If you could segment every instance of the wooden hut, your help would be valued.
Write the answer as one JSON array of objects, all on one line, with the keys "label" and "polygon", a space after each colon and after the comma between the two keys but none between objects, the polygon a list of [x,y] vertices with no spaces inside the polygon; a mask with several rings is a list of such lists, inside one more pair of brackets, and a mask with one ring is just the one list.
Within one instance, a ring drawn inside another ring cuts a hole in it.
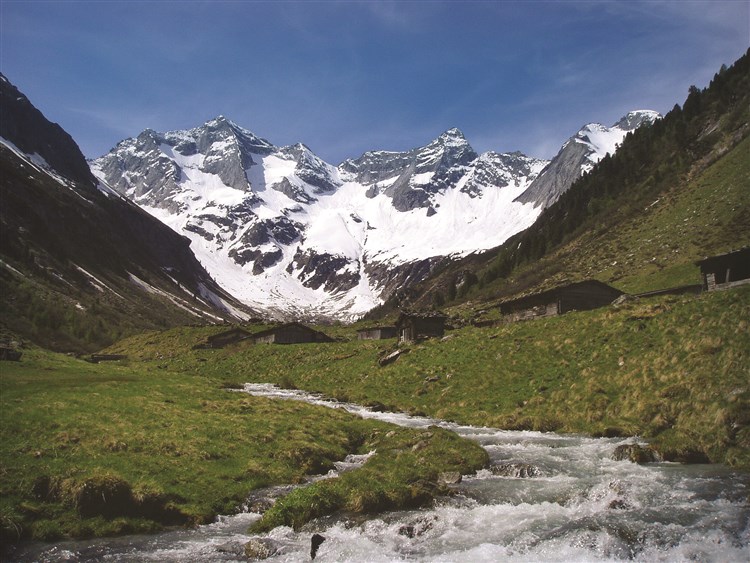
[{"label": "wooden hut", "polygon": [[394,338],[398,336],[398,332],[395,326],[381,326],[377,327],[373,327],[362,329],[357,331],[359,340],[380,340]]},{"label": "wooden hut", "polygon": [[399,317],[396,326],[398,333],[400,342],[413,342],[423,338],[443,336],[445,329],[445,323],[447,318],[444,314],[435,312],[402,312]]},{"label": "wooden hut", "polygon": [[746,283],[750,283],[750,246],[742,249],[724,254],[706,258],[695,263],[700,267],[700,269],[703,280],[703,289],[708,291],[727,288]]},{"label": "wooden hut", "polygon": [[586,280],[504,302],[499,305],[502,314],[507,316],[513,321],[530,319],[557,315],[576,310],[587,310],[594,309],[608,305],[624,293],[597,280]]},{"label": "wooden hut", "polygon": [[252,337],[255,343],[295,344],[300,343],[314,343],[333,342],[333,339],[323,333],[310,328],[300,323],[293,322],[276,326],[270,329],[253,334]]},{"label": "wooden hut", "polygon": [[222,348],[226,346],[249,338],[252,334],[241,328],[237,327],[208,337],[205,342],[196,345],[193,349],[215,349]]},{"label": "wooden hut", "polygon": [[0,361],[20,361],[23,353],[19,350],[10,346],[0,345]]}]

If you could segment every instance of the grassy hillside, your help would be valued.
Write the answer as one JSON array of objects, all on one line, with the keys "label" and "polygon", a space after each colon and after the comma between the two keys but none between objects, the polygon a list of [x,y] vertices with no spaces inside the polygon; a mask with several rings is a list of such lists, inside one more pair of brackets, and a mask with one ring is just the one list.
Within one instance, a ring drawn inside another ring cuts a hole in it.
[{"label": "grassy hillside", "polygon": [[[274,401],[225,390],[221,379],[203,377],[196,369],[189,375],[151,364],[90,364],[70,357],[27,349],[21,362],[5,362],[0,373],[0,526],[2,542],[28,538],[51,541],[65,536],[82,537],[152,531],[166,525],[210,522],[217,513],[234,513],[252,489],[276,483],[303,482],[307,474],[325,473],[348,454],[378,450],[371,467],[363,473],[354,472],[337,490],[340,506],[367,512],[375,507],[367,499],[376,494],[380,506],[419,505],[432,497],[418,486],[419,480],[434,482],[441,471],[471,472],[487,464],[487,455],[481,448],[447,431],[436,429],[428,433],[360,419],[344,412],[292,402]],[[300,511],[294,511],[295,522],[304,517]],[[416,443],[423,443],[418,453],[411,450]]]},{"label": "grassy hillside", "polygon": [[516,429],[553,430],[594,434],[640,435],[655,443],[668,459],[687,460],[706,459],[750,468],[750,326],[750,286],[728,291],[689,296],[644,299],[594,311],[573,313],[560,317],[484,328],[466,327],[453,331],[444,340],[433,339],[411,347],[393,364],[379,368],[377,358],[394,348],[395,341],[353,341],[319,345],[277,346],[242,344],[222,350],[189,350],[202,336],[184,329],[130,338],[109,349],[170,371],[202,375],[227,382],[268,382],[320,392],[337,398],[466,423]]}]

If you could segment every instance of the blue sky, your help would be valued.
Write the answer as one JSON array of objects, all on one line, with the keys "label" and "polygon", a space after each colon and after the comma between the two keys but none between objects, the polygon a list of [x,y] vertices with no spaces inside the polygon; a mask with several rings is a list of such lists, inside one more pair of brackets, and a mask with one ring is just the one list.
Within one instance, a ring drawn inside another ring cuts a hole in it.
[{"label": "blue sky", "polygon": [[351,1],[72,1],[0,0],[0,70],[51,120],[57,122],[73,136],[87,157],[99,157],[121,140],[149,128],[161,131],[194,127],[220,114],[278,145],[303,142],[332,165],[371,149],[402,150],[424,145],[448,128],[459,127],[476,150],[515,151],[549,159],[582,124],[595,121],[610,125],[631,109],[654,109],[663,113],[684,100],[691,83],[704,88],[723,62],[730,66],[750,45],[750,1],[456,1],[355,2]]}]

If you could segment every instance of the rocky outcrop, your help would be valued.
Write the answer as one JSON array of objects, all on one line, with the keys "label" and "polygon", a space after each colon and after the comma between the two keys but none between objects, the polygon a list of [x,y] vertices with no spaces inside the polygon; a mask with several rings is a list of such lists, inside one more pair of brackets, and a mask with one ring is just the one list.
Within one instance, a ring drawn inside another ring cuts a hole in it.
[{"label": "rocky outcrop", "polygon": [[581,165],[585,162],[590,150],[588,146],[572,141],[567,142],[550,163],[531,184],[529,188],[515,200],[524,203],[532,203],[536,206],[547,207],[556,201],[573,183],[581,174]]},{"label": "rocky outcrop", "polygon": [[311,249],[305,250],[298,249],[293,260],[286,269],[290,273],[297,272],[297,277],[301,280],[304,286],[316,290],[322,287],[327,293],[343,292],[355,287],[359,282],[360,277],[358,268],[350,268],[351,263],[346,257],[325,253],[319,253]]},{"label": "rocky outcrop", "polygon": [[447,485],[453,485],[461,483],[462,479],[461,473],[453,471],[454,472],[444,472],[439,474],[438,479],[438,484]]}]

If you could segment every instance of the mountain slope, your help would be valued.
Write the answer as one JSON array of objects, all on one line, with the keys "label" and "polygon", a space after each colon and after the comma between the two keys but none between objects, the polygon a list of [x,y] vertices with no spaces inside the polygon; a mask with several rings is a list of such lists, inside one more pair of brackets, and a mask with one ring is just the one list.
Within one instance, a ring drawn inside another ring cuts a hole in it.
[{"label": "mountain slope", "polygon": [[4,305],[0,320],[4,328],[54,349],[95,349],[126,332],[178,323],[246,317],[243,307],[217,285],[195,259],[186,240],[95,179],[77,145],[58,125],[50,123],[5,77],[0,75],[0,98],[3,113],[0,128],[0,197],[3,203],[0,212],[0,280]]},{"label": "mountain slope", "polygon": [[549,164],[531,184],[527,190],[517,198],[518,202],[538,204],[545,208],[553,203],[583,174],[591,171],[594,165],[608,154],[614,154],[627,134],[646,124],[651,125],[661,117],[657,112],[646,110],[631,111],[610,128],[597,123],[588,124],[566,142]]},{"label": "mountain slope", "polygon": [[[413,305],[428,305],[455,292],[456,282],[467,278],[473,283],[461,287],[460,297],[471,300],[480,309],[518,293],[537,290],[572,281],[594,278],[629,292],[651,291],[700,281],[694,260],[750,245],[750,190],[750,163],[748,159],[750,127],[750,57],[746,54],[730,68],[717,73],[709,87],[701,91],[693,86],[682,108],[677,106],[662,119],[627,136],[614,156],[605,158],[542,213],[534,225],[492,251],[465,259],[419,285],[407,297]],[[392,301],[381,313],[399,304]]]}]

